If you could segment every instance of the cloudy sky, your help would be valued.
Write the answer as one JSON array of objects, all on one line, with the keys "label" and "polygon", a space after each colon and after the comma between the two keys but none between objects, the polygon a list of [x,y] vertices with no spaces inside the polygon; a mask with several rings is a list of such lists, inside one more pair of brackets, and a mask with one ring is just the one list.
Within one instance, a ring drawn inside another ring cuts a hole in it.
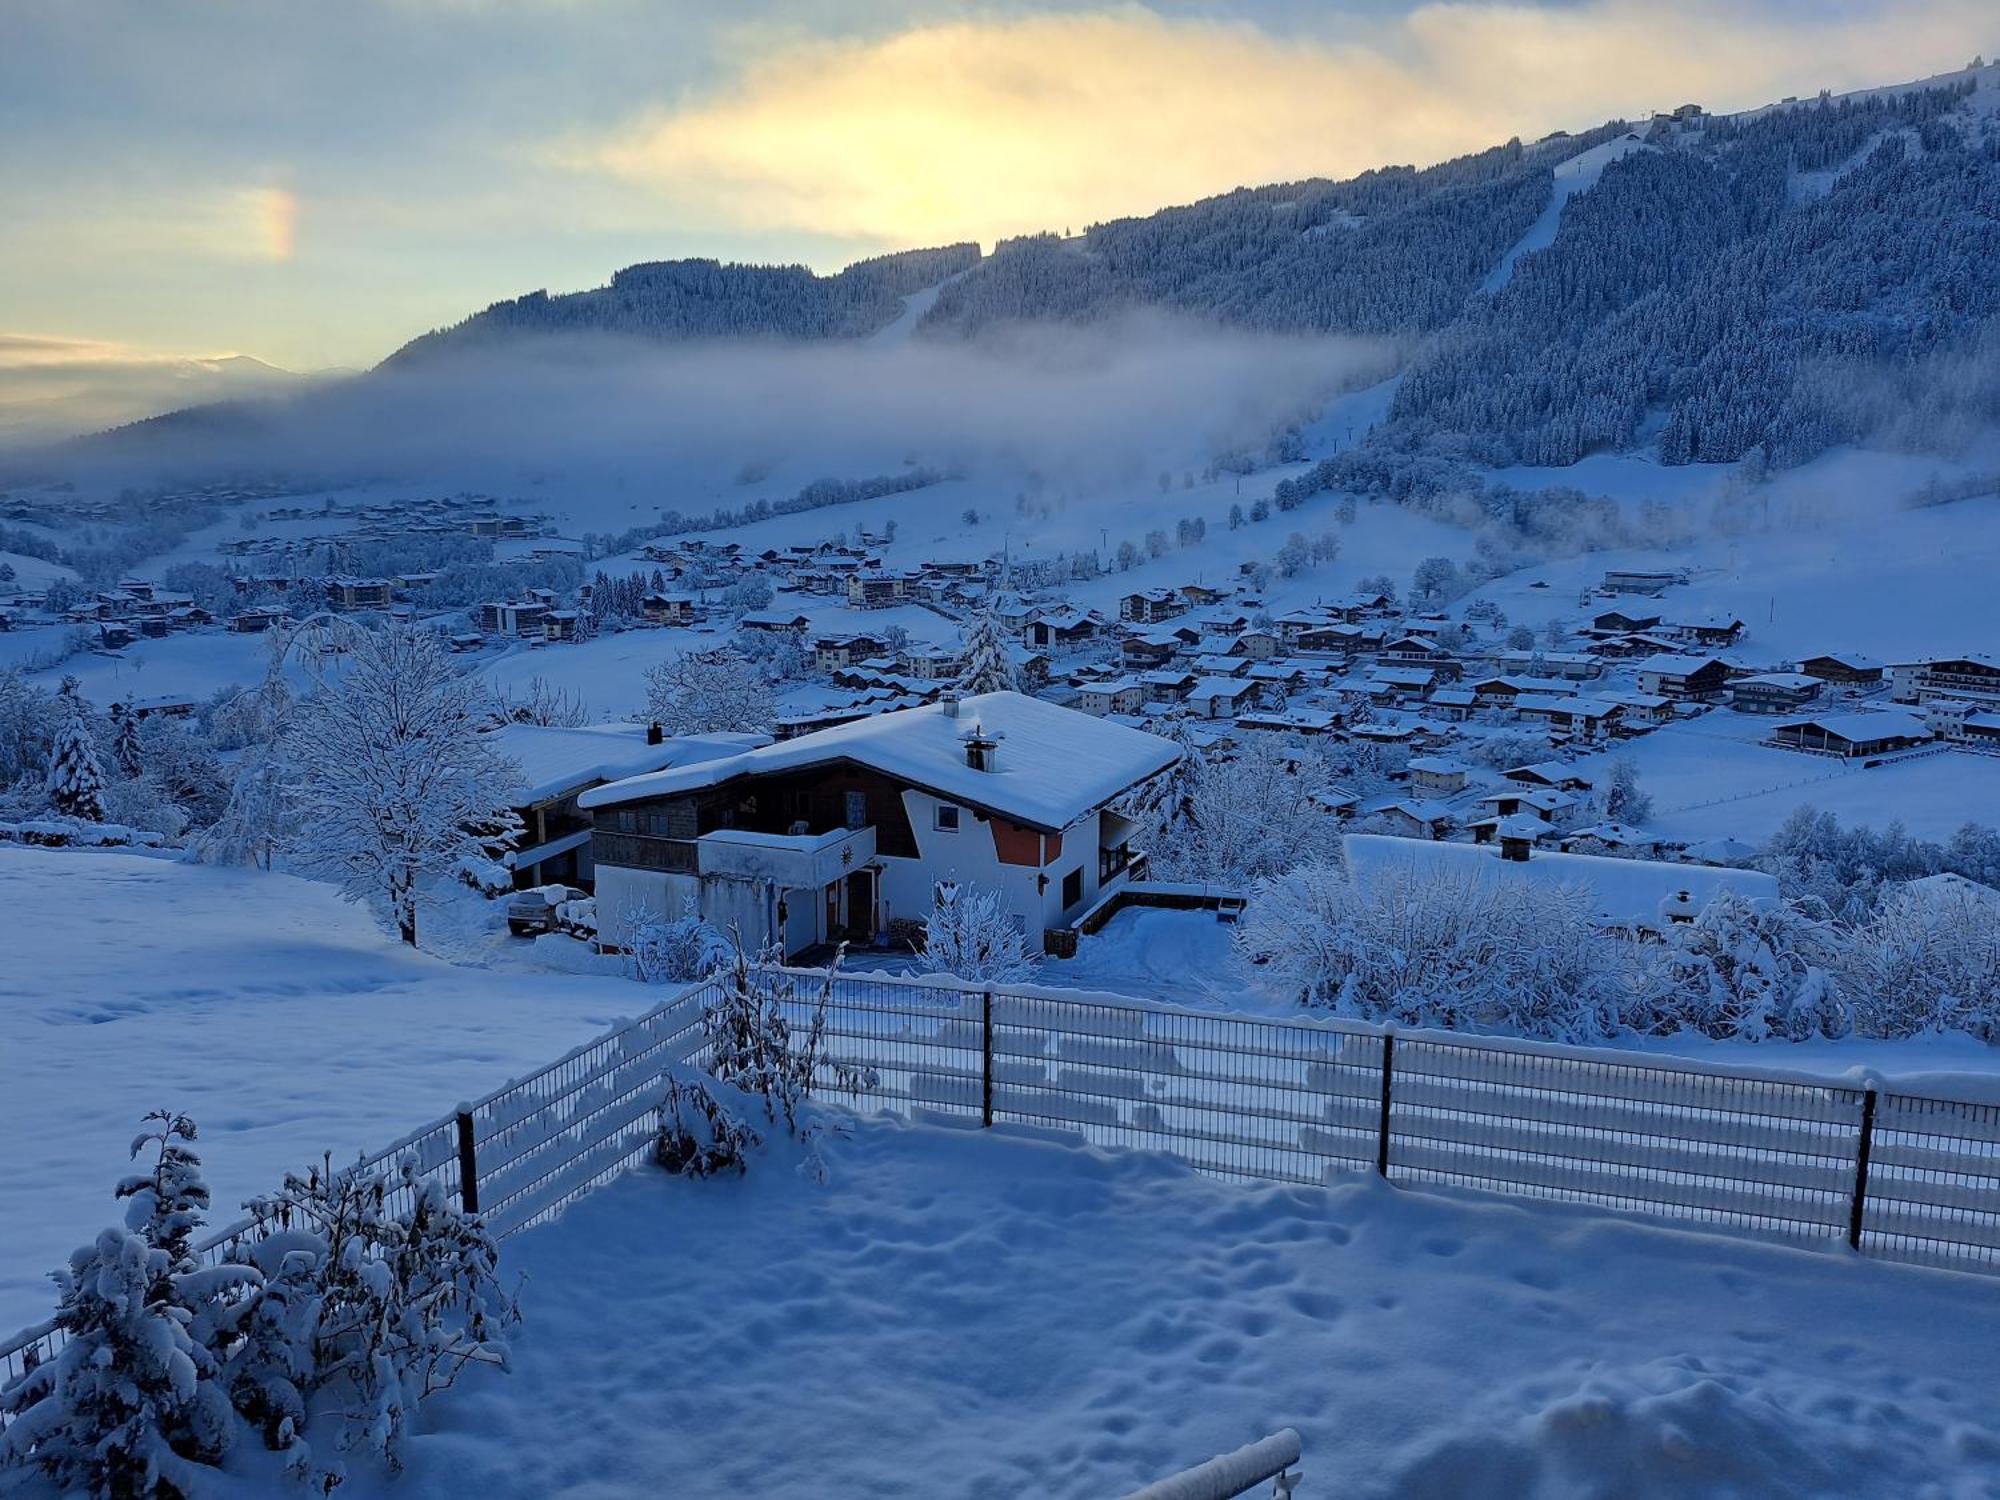
[{"label": "cloudy sky", "polygon": [[403,0],[0,0],[0,364],[23,348],[44,368],[248,354],[294,369],[369,365],[411,335],[521,290],[596,285],[624,263],[689,255],[805,262],[824,270],[883,249],[1071,226],[1252,183],[1433,160],[1505,140],[1697,100],[1717,109],[1925,76],[2000,44],[1990,0],[1584,0],[1405,4],[1394,0],[1238,0],[1232,4],[964,4],[939,0]]}]

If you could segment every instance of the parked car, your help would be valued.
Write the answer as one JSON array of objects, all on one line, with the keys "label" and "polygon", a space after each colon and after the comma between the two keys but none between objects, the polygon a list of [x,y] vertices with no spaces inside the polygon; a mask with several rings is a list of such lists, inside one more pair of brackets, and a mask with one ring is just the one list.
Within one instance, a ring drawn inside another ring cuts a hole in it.
[{"label": "parked car", "polygon": [[510,931],[514,936],[529,937],[564,929],[556,909],[563,902],[584,899],[585,893],[578,889],[557,885],[534,888],[517,893],[509,899],[506,909],[506,919]]}]

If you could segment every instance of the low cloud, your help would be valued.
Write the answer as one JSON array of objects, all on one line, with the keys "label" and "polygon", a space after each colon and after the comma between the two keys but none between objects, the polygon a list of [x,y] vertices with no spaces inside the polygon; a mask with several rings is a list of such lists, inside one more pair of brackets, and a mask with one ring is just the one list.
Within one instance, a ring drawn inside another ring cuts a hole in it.
[{"label": "low cloud", "polygon": [[[1393,351],[1376,341],[1244,334],[1140,316],[1087,329],[1025,328],[984,344],[659,345],[609,337],[550,338],[498,353],[469,353],[408,369],[389,369],[300,396],[261,403],[218,423],[168,424],[67,457],[66,467],[112,465],[133,476],[280,469],[325,476],[392,475],[516,489],[528,481],[635,484],[660,504],[700,511],[717,499],[732,505],[822,476],[857,477],[895,471],[908,462],[979,473],[1037,474],[1074,490],[1200,465],[1221,451],[1262,442],[1322,398],[1388,373]],[[771,484],[752,493],[731,492],[744,469],[771,472]]]},{"label": "low cloud", "polygon": [[1083,224],[1245,185],[1317,175],[1341,177],[1390,162],[1428,163],[1498,142],[1699,101],[1716,108],[1747,108],[1789,94],[1877,85],[1956,66],[1991,39],[1991,5],[1965,0],[1870,0],[1830,7],[1600,0],[1576,5],[1427,4],[1378,23],[1340,17],[1341,35],[1279,36],[1244,21],[1165,18],[1142,8],[930,23],[863,40],[793,40],[757,48],[733,85],[705,98],[644,113],[611,133],[563,142],[550,153],[566,166],[640,184],[717,223],[760,230],[807,230],[882,241],[932,243]]}]

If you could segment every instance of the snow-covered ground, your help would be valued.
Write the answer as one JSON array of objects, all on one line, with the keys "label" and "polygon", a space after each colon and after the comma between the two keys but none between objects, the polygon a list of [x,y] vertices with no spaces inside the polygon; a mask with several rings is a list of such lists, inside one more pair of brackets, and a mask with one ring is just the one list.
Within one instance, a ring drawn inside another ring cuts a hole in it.
[{"label": "snow-covered ground", "polygon": [[502,966],[465,968],[403,948],[327,886],[283,875],[192,866],[137,855],[0,847],[0,912],[7,913],[0,977],[0,1076],[10,1144],[0,1165],[0,1335],[45,1318],[53,1306],[45,1274],[117,1213],[111,1195],[140,1115],[153,1108],[185,1110],[199,1122],[219,1223],[239,1217],[238,1204],[330,1150],[338,1159],[382,1147],[456,1104],[550,1060],[654,1002],[655,993],[621,979],[539,973],[503,957],[529,948],[469,932],[460,908],[439,915],[434,936],[460,955]]},{"label": "snow-covered ground", "polygon": [[1970,1496],[2000,1492],[2000,1424],[1990,1395],[2000,1375],[2000,1282],[1648,1228],[1581,1213],[1404,1192],[1364,1176],[1329,1190],[1233,1185],[1200,1178],[1155,1155],[1101,1153],[1048,1137],[877,1121],[860,1121],[825,1147],[831,1181],[803,1181],[780,1149],[743,1179],[695,1184],[640,1170],[507,1245],[506,1266],[527,1276],[512,1375],[480,1371],[426,1406],[400,1481],[356,1473],[343,1494],[584,1500],[644,1494],[1103,1499],[1288,1424],[1304,1435],[1303,1495],[1451,1500]]}]

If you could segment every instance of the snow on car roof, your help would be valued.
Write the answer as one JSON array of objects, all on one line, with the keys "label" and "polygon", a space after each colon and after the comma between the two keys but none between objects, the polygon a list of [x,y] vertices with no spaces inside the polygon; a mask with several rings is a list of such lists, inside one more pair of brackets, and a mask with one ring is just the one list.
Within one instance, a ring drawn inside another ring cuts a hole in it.
[{"label": "snow on car roof", "polygon": [[[850,761],[935,793],[1047,831],[1058,831],[1180,759],[1182,747],[1167,739],[1014,692],[997,692],[960,699],[954,713],[946,702],[886,713],[695,765],[640,775],[583,793],[579,805],[593,808],[705,789],[739,777],[763,775]],[[991,771],[967,765],[965,738],[974,729],[999,742]]]}]

